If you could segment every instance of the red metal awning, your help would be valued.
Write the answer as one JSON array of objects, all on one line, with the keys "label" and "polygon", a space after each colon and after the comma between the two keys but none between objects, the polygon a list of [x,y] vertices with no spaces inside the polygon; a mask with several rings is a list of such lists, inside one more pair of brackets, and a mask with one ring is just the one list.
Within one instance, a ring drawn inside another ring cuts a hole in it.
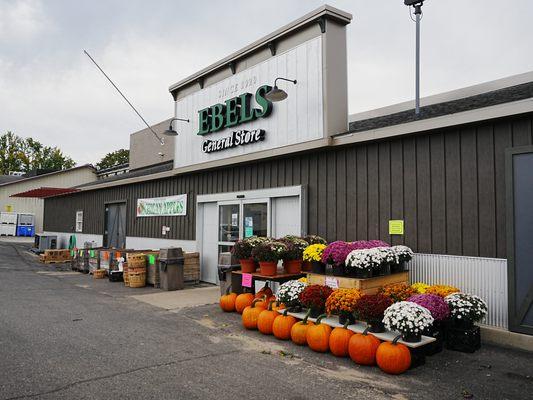
[{"label": "red metal awning", "polygon": [[72,193],[80,191],[80,189],[68,188],[41,187],[39,188],[33,189],[23,192],[14,194],[9,197],[39,198],[44,198],[51,197],[64,194]]}]

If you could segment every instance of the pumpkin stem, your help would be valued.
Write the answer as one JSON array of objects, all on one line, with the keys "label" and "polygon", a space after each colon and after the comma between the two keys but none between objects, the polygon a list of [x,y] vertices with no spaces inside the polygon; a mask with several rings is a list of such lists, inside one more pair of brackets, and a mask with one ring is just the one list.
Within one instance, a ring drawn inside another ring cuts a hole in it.
[{"label": "pumpkin stem", "polygon": [[366,336],[367,335],[370,328],[370,326],[367,326],[363,332],[362,334]]},{"label": "pumpkin stem", "polygon": [[288,309],[285,309],[283,312],[283,316],[287,316],[288,312]]},{"label": "pumpkin stem", "polygon": [[228,295],[230,294],[231,286],[231,285],[227,287],[225,294]]},{"label": "pumpkin stem", "polygon": [[347,329],[347,327],[349,324],[349,320],[347,319],[343,325],[343,329]]},{"label": "pumpkin stem", "polygon": [[402,336],[401,334],[397,336],[393,339],[392,344],[396,345],[399,340],[400,340]]},{"label": "pumpkin stem", "polygon": [[269,301],[267,309],[269,310],[267,311],[272,311],[273,302],[274,303],[276,303],[276,300],[273,300]]},{"label": "pumpkin stem", "polygon": [[322,319],[327,317],[327,314],[322,314],[316,319],[316,323],[317,325],[320,324]]},{"label": "pumpkin stem", "polygon": [[302,321],[302,324],[305,325],[307,324],[307,321],[311,313],[311,309],[308,309],[308,310]]},{"label": "pumpkin stem", "polygon": [[251,307],[254,308],[255,308],[256,303],[261,301],[265,301],[264,300],[263,298],[256,298],[258,299],[254,299],[252,302]]}]

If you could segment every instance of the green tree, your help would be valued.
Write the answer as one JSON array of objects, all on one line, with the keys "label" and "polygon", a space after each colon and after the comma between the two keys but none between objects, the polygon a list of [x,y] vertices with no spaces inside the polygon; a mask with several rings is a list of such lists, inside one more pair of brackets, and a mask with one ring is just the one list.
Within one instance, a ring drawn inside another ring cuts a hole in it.
[{"label": "green tree", "polygon": [[0,137],[0,174],[6,174],[10,171],[17,171],[28,172],[35,169],[56,170],[68,169],[74,166],[75,162],[69,157],[65,155],[56,147],[45,146],[41,143],[31,138],[22,138],[9,131]]},{"label": "green tree", "polygon": [[128,163],[129,161],[129,150],[125,149],[120,149],[107,154],[96,164],[98,169],[104,169]]}]

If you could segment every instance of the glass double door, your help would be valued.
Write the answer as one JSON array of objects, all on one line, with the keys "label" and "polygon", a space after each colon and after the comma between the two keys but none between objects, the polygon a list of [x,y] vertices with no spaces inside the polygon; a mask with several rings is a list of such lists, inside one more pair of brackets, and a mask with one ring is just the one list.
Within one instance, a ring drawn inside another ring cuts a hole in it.
[{"label": "glass double door", "polygon": [[255,236],[265,237],[270,236],[271,224],[270,199],[255,199],[253,200],[242,200],[218,202],[218,253],[229,252],[236,241],[245,238]]}]

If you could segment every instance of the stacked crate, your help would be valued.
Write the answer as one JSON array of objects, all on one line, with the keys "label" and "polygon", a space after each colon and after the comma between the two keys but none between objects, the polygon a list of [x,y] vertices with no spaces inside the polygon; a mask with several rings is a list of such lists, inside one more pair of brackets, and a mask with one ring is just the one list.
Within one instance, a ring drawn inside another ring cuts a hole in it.
[{"label": "stacked crate", "polygon": [[26,213],[19,213],[18,218],[16,231],[16,235],[26,237],[33,237],[35,233],[35,218],[34,214]]},{"label": "stacked crate", "polygon": [[152,285],[156,288],[160,287],[159,259],[159,251],[149,251],[144,253],[146,257],[146,267],[147,271],[146,282]]},{"label": "stacked crate", "polygon": [[184,281],[188,283],[195,283],[193,284],[199,283],[200,279],[200,266],[199,255],[198,251],[193,253],[184,253]]},{"label": "stacked crate", "polygon": [[18,214],[14,212],[0,212],[0,236],[16,236],[16,230],[17,224]]},{"label": "stacked crate", "polygon": [[60,250],[45,250],[44,254],[40,254],[40,261],[47,264],[54,263],[63,263],[71,261],[71,251],[68,249],[62,249]]}]

